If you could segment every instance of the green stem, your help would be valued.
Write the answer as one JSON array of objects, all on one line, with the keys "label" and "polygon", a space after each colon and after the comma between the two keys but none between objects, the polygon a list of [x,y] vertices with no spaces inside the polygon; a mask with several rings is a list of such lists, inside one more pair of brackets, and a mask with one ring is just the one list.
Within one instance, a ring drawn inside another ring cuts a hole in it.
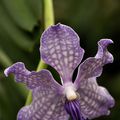
[{"label": "green stem", "polygon": [[45,29],[54,24],[54,18],[53,5],[53,0],[43,0],[44,2],[44,19]]},{"label": "green stem", "polygon": [[[54,25],[54,18],[53,5],[53,0],[43,0],[44,6],[44,23],[45,29],[52,25]],[[39,63],[36,71],[39,71],[44,68],[47,68],[47,66],[41,59]],[[32,99],[32,92],[30,91],[27,98],[25,105],[29,105],[31,103]]]},{"label": "green stem", "polygon": [[1,49],[0,50],[0,63],[5,67],[7,67],[11,65],[12,63],[12,62],[8,55]]}]

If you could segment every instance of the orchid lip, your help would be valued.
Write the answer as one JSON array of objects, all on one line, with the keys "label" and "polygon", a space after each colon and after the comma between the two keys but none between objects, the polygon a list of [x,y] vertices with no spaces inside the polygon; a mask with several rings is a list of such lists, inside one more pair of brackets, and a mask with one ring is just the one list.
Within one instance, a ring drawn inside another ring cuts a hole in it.
[{"label": "orchid lip", "polygon": [[79,100],[77,99],[75,100],[70,101],[66,100],[65,105],[64,104],[65,109],[72,119],[73,120],[84,120],[84,118],[82,116],[80,108]]}]

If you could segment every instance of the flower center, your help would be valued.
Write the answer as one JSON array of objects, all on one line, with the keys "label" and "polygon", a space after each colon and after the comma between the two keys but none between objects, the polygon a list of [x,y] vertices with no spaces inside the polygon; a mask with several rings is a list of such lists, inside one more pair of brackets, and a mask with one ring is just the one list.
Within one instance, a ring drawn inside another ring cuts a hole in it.
[{"label": "flower center", "polygon": [[64,88],[66,97],[68,101],[74,100],[77,99],[77,95],[75,91],[75,89],[72,83],[68,83],[70,84],[66,84]]},{"label": "flower center", "polygon": [[65,88],[65,92],[67,100],[72,101],[70,100],[75,100],[77,97],[77,95],[75,91],[72,87],[69,86]]},{"label": "flower center", "polygon": [[79,100],[79,96],[77,92],[76,91],[75,87],[73,83],[67,83],[65,84],[64,85],[64,91],[66,98],[65,105],[64,106],[67,113],[71,116],[72,120],[84,120],[84,119],[81,114],[81,112]]}]

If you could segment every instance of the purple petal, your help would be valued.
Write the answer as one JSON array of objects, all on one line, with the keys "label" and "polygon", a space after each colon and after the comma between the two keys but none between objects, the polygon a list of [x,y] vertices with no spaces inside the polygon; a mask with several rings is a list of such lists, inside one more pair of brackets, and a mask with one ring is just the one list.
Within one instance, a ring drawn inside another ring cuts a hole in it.
[{"label": "purple petal", "polygon": [[47,90],[43,88],[38,87],[33,90],[33,100],[31,104],[31,105],[23,107],[19,112],[18,115],[18,120],[68,120],[68,115],[64,109],[64,103],[62,101],[62,97],[57,95],[55,92],[50,89],[47,89]]},{"label": "purple petal", "polygon": [[80,103],[82,115],[84,116],[84,118],[92,119],[103,115],[109,115],[110,113],[109,109],[114,106],[115,103],[113,98],[112,97],[104,87],[98,86],[98,85],[95,78],[90,78],[87,80],[81,81],[81,85],[79,89],[78,88],[78,92],[80,95]]},{"label": "purple petal", "polygon": [[111,63],[113,62],[113,58],[112,54],[108,52],[107,47],[109,44],[113,43],[112,40],[108,39],[103,39],[99,41],[98,44],[98,51],[95,57],[91,57],[85,60],[79,67],[78,71],[78,75],[75,81],[75,84],[78,89],[80,85],[80,81],[86,79],[93,77],[99,77],[101,75],[103,67],[106,64]]},{"label": "purple petal", "polygon": [[50,88],[56,90],[60,91],[59,90],[61,89],[61,85],[56,82],[49,71],[47,70],[42,70],[38,72],[33,71],[31,72],[26,69],[24,65],[24,63],[20,62],[18,62],[9,67],[4,71],[5,75],[7,76],[11,73],[13,73],[15,76],[16,81],[19,82],[25,83],[30,89],[32,89],[40,86],[41,87]]},{"label": "purple petal", "polygon": [[58,71],[61,76],[63,80],[63,82],[69,81],[71,80],[74,69],[76,68],[82,59],[83,57],[84,51],[80,46],[79,41],[80,43],[79,38],[75,31],[71,28],[65,25],[61,24],[57,24],[57,25],[52,26],[47,29],[43,34],[41,40],[41,50],[40,48],[42,58],[45,62],[53,67]]},{"label": "purple petal", "polygon": [[114,42],[110,39],[101,39],[98,43],[98,51],[95,57],[95,58],[99,59],[100,58],[104,59],[101,61],[105,64],[110,63],[112,63],[114,58],[113,57],[111,53],[107,50],[107,47],[108,45],[113,43]]}]

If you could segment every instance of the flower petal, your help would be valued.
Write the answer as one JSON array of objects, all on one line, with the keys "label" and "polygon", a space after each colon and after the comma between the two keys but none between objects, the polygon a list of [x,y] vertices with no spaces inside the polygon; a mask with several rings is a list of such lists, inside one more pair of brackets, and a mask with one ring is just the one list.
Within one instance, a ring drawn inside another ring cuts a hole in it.
[{"label": "flower petal", "polygon": [[79,89],[78,88],[78,92],[80,95],[80,99],[81,111],[84,118],[92,119],[98,117],[102,115],[109,115],[110,113],[109,109],[114,106],[115,102],[111,95],[108,92],[104,87],[98,86],[98,85],[95,78],[90,78],[87,80],[81,81],[81,85]]},{"label": "flower petal", "polygon": [[15,76],[16,81],[19,82],[25,83],[30,89],[31,89],[41,86],[39,87],[43,87],[48,88],[49,87],[55,90],[59,90],[61,89],[61,85],[56,82],[49,71],[47,70],[42,70],[38,72],[33,71],[31,72],[26,69],[24,65],[24,63],[20,62],[18,62],[9,67],[4,71],[5,75],[7,76],[11,73],[13,73]]},{"label": "flower petal", "polygon": [[33,90],[33,103],[32,101],[31,105],[23,107],[19,112],[18,115],[18,120],[68,120],[69,115],[68,115],[64,109],[64,103],[62,101],[62,97],[55,93],[55,92],[48,88],[47,90],[44,88],[42,88],[38,87]]},{"label": "flower petal", "polygon": [[80,43],[79,38],[75,31],[71,28],[65,25],[61,24],[57,24],[57,25],[52,26],[47,29],[43,34],[41,40],[41,47],[40,52],[41,50],[41,56],[44,61],[48,64],[55,68],[59,73],[61,76],[63,80],[63,82],[69,81],[71,80],[74,69],[76,68],[82,59],[83,57],[84,51],[80,46],[79,41]]},{"label": "flower petal", "polygon": [[114,58],[113,57],[111,53],[107,50],[107,47],[108,45],[113,43],[114,42],[110,39],[101,39],[98,43],[98,51],[95,57],[95,58],[99,59],[100,58],[104,59],[101,61],[105,64],[110,63],[112,63]]},{"label": "flower petal", "polygon": [[99,77],[101,75],[102,71],[104,65],[108,63],[112,63],[113,61],[113,57],[111,53],[109,51],[108,53],[107,46],[112,43],[113,43],[113,41],[109,39],[101,39],[98,43],[98,51],[95,57],[91,57],[85,60],[79,67],[78,71],[78,75],[76,79],[74,84],[75,84],[78,89],[80,85],[80,81],[86,79],[93,77]]}]

